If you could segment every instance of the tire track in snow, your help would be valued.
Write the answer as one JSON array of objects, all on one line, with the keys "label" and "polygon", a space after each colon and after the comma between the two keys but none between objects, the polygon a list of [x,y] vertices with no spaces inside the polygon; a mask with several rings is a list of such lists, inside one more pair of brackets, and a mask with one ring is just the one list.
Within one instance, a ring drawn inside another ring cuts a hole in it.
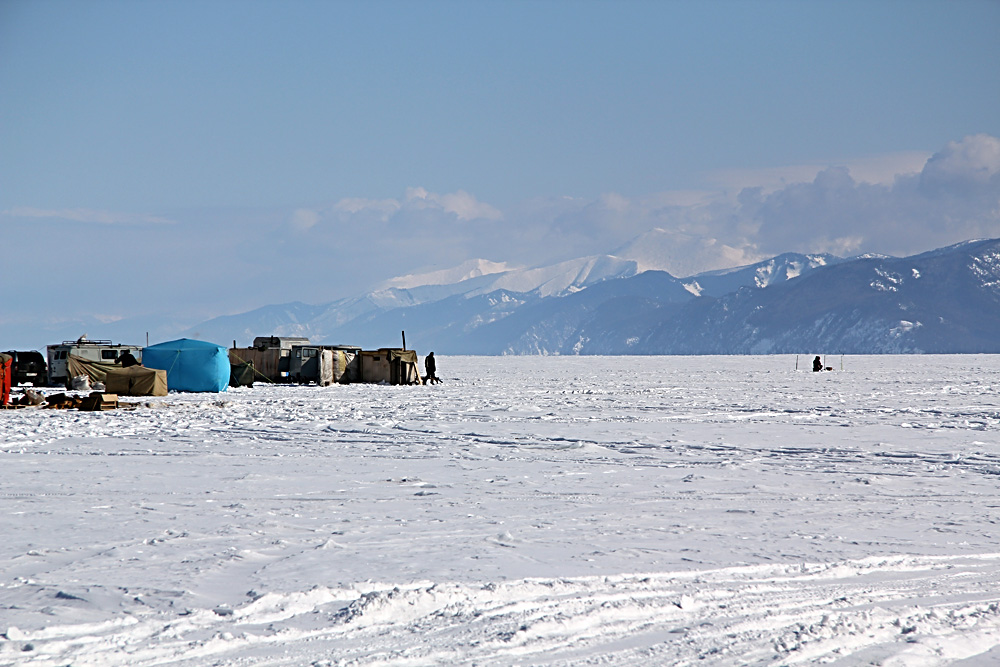
[{"label": "tire track in snow", "polygon": [[183,610],[133,608],[117,620],[48,627],[28,633],[9,627],[0,646],[0,662],[36,665],[176,665],[219,664],[316,665],[509,664],[513,663],[637,665],[654,661],[674,664],[791,665],[839,661],[846,665],[874,657],[887,665],[935,665],[984,654],[1000,646],[1000,592],[990,590],[1000,555],[873,558],[847,562],[750,566],[704,571],[510,581],[478,584],[417,582],[405,585],[380,584],[334,589],[318,586],[302,592],[258,594],[238,608]]}]

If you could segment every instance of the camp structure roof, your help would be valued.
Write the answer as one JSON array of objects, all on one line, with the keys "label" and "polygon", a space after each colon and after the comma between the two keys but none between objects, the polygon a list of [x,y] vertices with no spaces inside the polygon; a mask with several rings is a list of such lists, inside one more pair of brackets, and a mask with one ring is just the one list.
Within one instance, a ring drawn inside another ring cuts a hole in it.
[{"label": "camp structure roof", "polygon": [[231,368],[227,349],[223,346],[208,342],[183,338],[147,347],[143,349],[143,365],[148,368],[161,369],[167,371],[167,382],[170,390],[193,392],[225,392],[229,384]]}]

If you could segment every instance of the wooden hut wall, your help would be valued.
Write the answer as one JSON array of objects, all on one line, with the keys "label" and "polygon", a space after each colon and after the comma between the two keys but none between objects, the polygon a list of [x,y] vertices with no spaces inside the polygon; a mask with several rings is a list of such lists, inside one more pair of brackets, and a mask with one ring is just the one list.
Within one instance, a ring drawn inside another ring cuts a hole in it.
[{"label": "wooden hut wall", "polygon": [[361,381],[367,383],[391,382],[392,378],[391,373],[391,366],[389,362],[387,353],[380,351],[363,351],[360,355],[362,359],[361,368]]},{"label": "wooden hut wall", "polygon": [[282,350],[275,348],[262,350],[257,348],[231,348],[229,352],[230,363],[236,364],[247,362],[252,362],[257,373],[258,380],[262,376],[273,382],[282,382],[288,379],[281,376],[282,369],[287,372],[287,368],[282,368]]}]

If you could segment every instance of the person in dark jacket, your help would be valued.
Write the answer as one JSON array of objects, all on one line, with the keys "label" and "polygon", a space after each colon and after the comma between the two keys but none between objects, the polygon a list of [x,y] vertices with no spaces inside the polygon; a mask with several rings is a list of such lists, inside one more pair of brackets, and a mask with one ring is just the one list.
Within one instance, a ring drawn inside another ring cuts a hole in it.
[{"label": "person in dark jacket", "polygon": [[441,381],[436,375],[436,363],[433,352],[430,352],[425,359],[425,383],[440,383]]},{"label": "person in dark jacket", "polygon": [[116,360],[124,368],[140,365],[138,361],[134,356],[129,350],[125,350]]},{"label": "person in dark jacket", "polygon": [[824,369],[820,356],[815,356],[813,363],[813,371],[816,372],[823,371]]}]

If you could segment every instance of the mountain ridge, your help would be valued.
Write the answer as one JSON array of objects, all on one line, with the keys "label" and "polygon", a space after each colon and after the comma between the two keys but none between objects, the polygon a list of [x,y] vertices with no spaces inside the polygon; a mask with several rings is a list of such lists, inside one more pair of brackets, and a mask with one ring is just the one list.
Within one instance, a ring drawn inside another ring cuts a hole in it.
[{"label": "mountain ridge", "polygon": [[499,263],[485,265],[499,270],[468,275],[482,265],[478,260],[456,267],[457,283],[420,285],[409,276],[411,288],[390,287],[323,305],[283,304],[211,320],[189,331],[219,338],[227,326],[226,343],[243,335],[303,335],[322,344],[360,344],[366,347],[397,346],[403,330],[411,346],[444,354],[760,354],[822,349],[855,353],[1000,351],[1000,275],[1000,239],[967,241],[905,258],[867,255],[845,259],[823,253],[785,253],[752,264],[679,278],[660,270],[640,270],[636,260],[598,254],[541,267],[508,269]]}]

